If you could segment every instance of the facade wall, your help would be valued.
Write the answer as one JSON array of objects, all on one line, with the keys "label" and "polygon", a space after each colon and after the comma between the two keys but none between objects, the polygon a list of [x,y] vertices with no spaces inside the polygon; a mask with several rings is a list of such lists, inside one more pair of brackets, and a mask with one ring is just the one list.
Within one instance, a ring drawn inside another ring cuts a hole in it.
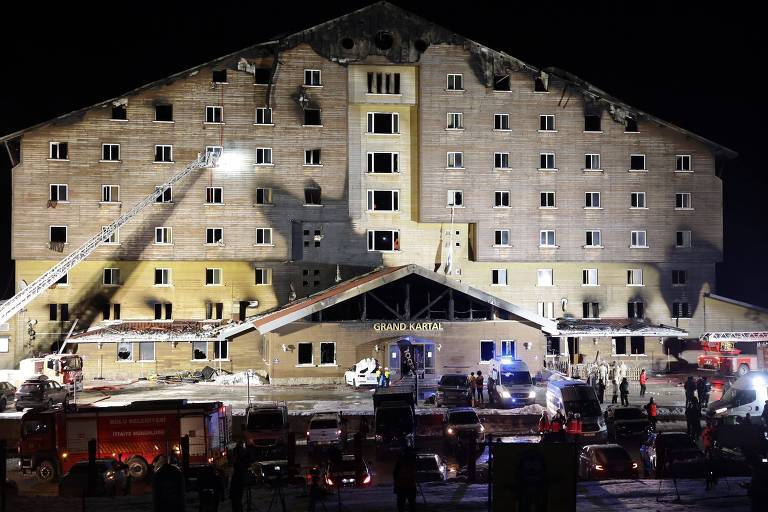
[{"label": "facade wall", "polygon": [[699,329],[703,332],[722,331],[768,331],[768,313],[765,309],[726,302],[710,297],[704,297],[704,308],[703,322]]},{"label": "facade wall", "polygon": [[[21,333],[21,326],[18,324],[17,317],[13,317],[6,323],[0,325],[0,368],[14,368],[18,362],[23,357],[24,351],[23,342],[24,338]],[[28,327],[24,323],[24,328]]]}]

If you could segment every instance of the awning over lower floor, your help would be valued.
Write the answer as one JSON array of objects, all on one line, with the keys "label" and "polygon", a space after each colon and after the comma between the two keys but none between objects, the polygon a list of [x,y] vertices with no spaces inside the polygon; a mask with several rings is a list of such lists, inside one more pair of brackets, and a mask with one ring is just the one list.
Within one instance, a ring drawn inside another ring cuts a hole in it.
[{"label": "awning over lower floor", "polygon": [[219,322],[213,322],[183,321],[179,320],[166,322],[138,321],[104,322],[97,324],[88,330],[74,335],[68,339],[66,343],[104,343],[124,341],[215,341],[216,337],[213,334],[214,329],[219,326]]},{"label": "awning over lower floor", "polygon": [[618,318],[589,320],[581,319],[571,319],[561,320],[558,324],[559,337],[577,337],[581,336],[602,337],[631,336],[646,337],[685,337],[689,334],[684,330],[671,326],[660,324],[656,326],[638,319]]}]

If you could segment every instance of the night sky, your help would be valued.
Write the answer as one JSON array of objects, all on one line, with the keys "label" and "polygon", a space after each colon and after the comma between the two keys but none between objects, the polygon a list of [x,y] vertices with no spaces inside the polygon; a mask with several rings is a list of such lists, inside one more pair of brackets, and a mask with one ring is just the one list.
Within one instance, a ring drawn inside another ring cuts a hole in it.
[{"label": "night sky", "polygon": [[[638,2],[574,3],[560,6],[553,2],[475,2],[392,2],[467,37],[538,67],[556,66],[568,70],[634,106],[739,152],[740,158],[727,164],[724,180],[725,262],[718,267],[718,293],[768,307],[768,244],[765,149],[768,91],[761,77],[768,43],[762,17],[732,2],[718,5]],[[0,84],[0,134],[6,134],[118,95],[141,85],[279,35],[307,28],[364,6],[371,2],[218,2],[90,2],[42,5],[2,7],[0,30],[3,66]],[[10,253],[10,165],[4,147],[0,150],[0,298],[13,293]]]}]

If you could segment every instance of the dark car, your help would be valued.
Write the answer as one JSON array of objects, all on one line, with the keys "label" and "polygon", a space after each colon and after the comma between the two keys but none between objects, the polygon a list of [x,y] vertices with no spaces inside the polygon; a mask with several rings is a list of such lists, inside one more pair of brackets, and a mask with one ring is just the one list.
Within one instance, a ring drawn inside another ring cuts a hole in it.
[{"label": "dark car", "polygon": [[655,476],[657,465],[662,457],[665,461],[663,471],[665,476],[686,477],[696,477],[704,475],[703,453],[685,432],[663,432],[659,433],[651,432],[640,448],[641,459],[645,476],[649,477]]},{"label": "dark car", "polygon": [[15,398],[16,387],[8,382],[0,382],[0,412],[5,410],[9,404],[13,402]]},{"label": "dark car", "polygon": [[[127,466],[112,458],[96,459],[96,471],[97,477],[91,489],[90,496],[109,496],[124,495],[128,493],[128,483]],[[83,461],[74,464],[68,473],[62,477],[59,483],[59,496],[81,497],[88,484],[88,461]]]},{"label": "dark car", "polygon": [[343,455],[341,460],[329,463],[326,467],[323,478],[324,485],[329,488],[340,487],[367,487],[371,485],[372,479],[372,473],[366,461],[360,460],[361,467],[360,482],[356,476],[356,471],[354,455]]},{"label": "dark car", "polygon": [[599,444],[595,445],[587,445],[582,448],[579,459],[579,478],[586,480],[599,480],[616,478],[633,479],[638,478],[638,464],[633,461],[626,449],[617,444]]},{"label": "dark car", "polygon": [[68,391],[57,382],[50,380],[44,376],[31,378],[26,380],[17,391],[15,395],[16,401],[15,407],[17,411],[21,411],[25,408],[42,408],[49,409],[56,405],[60,404],[66,406],[68,401]]},{"label": "dark car", "polygon": [[605,418],[609,438],[614,441],[619,438],[639,436],[648,434],[650,423],[645,411],[638,407],[611,407],[605,413]]},{"label": "dark car", "polygon": [[464,374],[443,374],[439,381],[436,396],[436,406],[441,407],[448,405],[461,406],[465,406],[471,404],[471,398],[468,377]]},{"label": "dark car", "polygon": [[430,453],[423,453],[421,454],[417,454],[416,463],[416,478],[419,483],[430,482],[443,481],[447,479],[447,466],[439,455]]}]

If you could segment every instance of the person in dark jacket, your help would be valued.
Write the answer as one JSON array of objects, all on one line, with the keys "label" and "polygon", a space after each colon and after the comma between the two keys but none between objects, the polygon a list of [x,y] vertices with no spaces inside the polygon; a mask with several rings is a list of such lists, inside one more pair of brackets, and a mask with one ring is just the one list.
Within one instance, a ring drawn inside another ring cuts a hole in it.
[{"label": "person in dark jacket", "polygon": [[695,398],[694,394],[696,390],[696,384],[694,381],[692,376],[688,376],[688,377],[684,385],[685,394],[686,402],[686,408],[689,402]]},{"label": "person in dark jacket", "polygon": [[768,429],[768,400],[766,400],[764,404],[763,409],[761,416],[762,423],[764,428]]},{"label": "person in dark jacket", "polygon": [[606,386],[602,378],[600,378],[598,382],[598,387],[597,392],[600,404],[604,403],[605,392]]},{"label": "person in dark jacket", "polygon": [[621,398],[621,406],[629,406],[628,398],[629,392],[629,385],[628,381],[626,377],[624,377],[621,382],[619,387]]},{"label": "person in dark jacket", "polygon": [[694,397],[689,403],[686,408],[685,415],[686,416],[687,430],[688,435],[696,442],[699,436],[701,428],[700,422],[701,420],[701,412],[698,400]]},{"label": "person in dark jacket", "polygon": [[416,478],[416,454],[414,448],[406,448],[400,454],[395,465],[393,473],[393,480],[394,492],[397,497],[397,508],[398,512],[404,512],[406,500],[408,503],[408,508],[409,512],[415,512],[416,508],[417,483]]},{"label": "person in dark jacket", "polygon": [[704,408],[708,405],[710,385],[705,375],[697,381],[697,393],[699,402],[701,407]]}]

